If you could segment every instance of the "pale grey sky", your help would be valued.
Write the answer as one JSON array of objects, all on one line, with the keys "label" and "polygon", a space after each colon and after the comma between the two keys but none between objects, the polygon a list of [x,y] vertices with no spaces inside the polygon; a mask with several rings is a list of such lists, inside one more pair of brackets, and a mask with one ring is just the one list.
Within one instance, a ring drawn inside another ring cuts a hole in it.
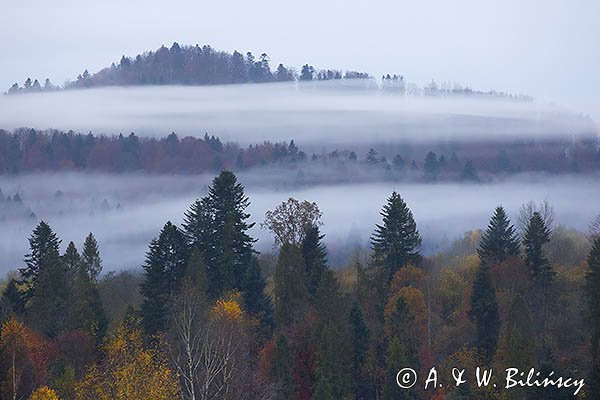
[{"label": "pale grey sky", "polygon": [[280,62],[297,67],[308,61],[317,67],[349,68],[368,71],[376,75],[386,72],[403,73],[409,81],[422,84],[431,79],[457,81],[483,90],[492,88],[517,93],[527,93],[543,101],[552,101],[591,115],[598,121],[600,114],[600,2],[593,0],[476,0],[432,1],[373,0],[360,2],[333,0],[308,0],[293,2],[269,0],[173,1],[139,0],[70,1],[64,0],[0,0],[0,90],[4,90],[16,81],[22,82],[26,77],[49,78],[57,84],[74,77],[86,68],[93,72],[118,60],[122,54],[132,55],[177,41],[181,44],[210,44],[217,49],[264,52],[270,55],[274,64]]}]

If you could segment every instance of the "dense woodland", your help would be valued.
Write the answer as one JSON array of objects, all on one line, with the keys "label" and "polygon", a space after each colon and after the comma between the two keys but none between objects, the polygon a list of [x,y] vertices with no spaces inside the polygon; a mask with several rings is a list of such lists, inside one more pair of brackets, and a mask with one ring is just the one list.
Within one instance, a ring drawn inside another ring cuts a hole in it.
[{"label": "dense woodland", "polygon": [[179,137],[174,132],[163,138],[140,137],[135,134],[109,136],[50,130],[43,131],[23,128],[11,132],[0,129],[0,173],[13,174],[44,171],[125,172],[140,172],[156,174],[193,174],[217,172],[224,168],[235,171],[242,171],[263,168],[273,168],[281,172],[292,173],[296,184],[304,184],[383,180],[442,181],[486,181],[520,173],[535,172],[558,173],[596,173],[600,168],[600,144],[596,136],[573,138],[537,139],[478,140],[437,143],[371,144],[374,148],[358,145],[353,149],[339,149],[315,152],[305,151],[295,141],[276,143],[268,142],[242,147],[235,143],[224,143],[216,136],[206,134],[202,137]]},{"label": "dense woodland", "polygon": [[290,198],[266,214],[260,226],[272,232],[277,251],[274,258],[256,253],[249,231],[257,217],[246,213],[250,202],[235,174],[223,170],[212,182],[207,195],[188,206],[181,227],[168,222],[150,243],[141,271],[102,274],[102,260],[99,245],[91,232],[80,250],[71,241],[62,254],[60,237],[42,220],[29,237],[30,250],[21,269],[7,280],[1,296],[0,369],[0,399],[320,399],[573,399],[572,389],[516,389],[509,391],[478,387],[472,383],[423,391],[422,385],[403,391],[396,385],[396,373],[407,365],[424,372],[437,365],[446,380],[455,365],[472,371],[477,366],[531,368],[587,379],[579,398],[596,399],[600,393],[600,302],[600,217],[592,226],[588,237],[554,224],[552,207],[548,203],[524,205],[514,226],[501,206],[492,211],[487,229],[468,233],[445,253],[426,258],[419,252],[422,239],[408,204],[398,192],[382,200],[381,223],[373,228],[370,253],[357,255],[354,263],[338,270],[329,269],[321,228],[321,213],[317,204]]},{"label": "dense woodland", "polygon": [[[280,64],[272,71],[269,56],[264,52],[258,57],[249,52],[244,55],[236,50],[232,53],[215,50],[210,45],[181,46],[176,42],[169,48],[163,45],[155,51],[151,51],[132,57],[123,56],[119,62],[92,74],[86,69],[73,81],[69,81],[64,84],[64,89],[86,88],[108,86],[165,85],[204,85],[304,81],[322,81],[348,79],[374,79],[368,73],[350,70],[343,72],[337,69],[318,69],[308,64],[301,66],[300,71]],[[403,75],[393,74],[386,74],[381,77],[381,84],[367,86],[373,89],[377,89],[409,95],[442,96],[458,95],[463,96],[478,96],[506,98],[521,101],[531,101],[532,97],[525,95],[515,95],[493,90],[487,91],[480,91],[455,83],[445,82],[437,83],[433,80],[422,87],[406,81]],[[15,82],[8,90],[6,94],[16,94],[57,91],[61,89],[46,78],[43,85],[36,79],[27,78],[22,86]]]}]

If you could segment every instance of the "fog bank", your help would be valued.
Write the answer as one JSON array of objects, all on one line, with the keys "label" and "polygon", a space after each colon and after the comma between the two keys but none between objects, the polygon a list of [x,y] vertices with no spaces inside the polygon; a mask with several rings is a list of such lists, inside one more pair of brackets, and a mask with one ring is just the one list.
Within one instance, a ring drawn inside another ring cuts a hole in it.
[{"label": "fog bank", "polygon": [[[595,177],[519,177],[507,182],[481,185],[453,184],[388,183],[322,186],[290,190],[258,184],[262,176],[240,174],[240,178],[250,198],[251,221],[262,222],[265,212],[290,197],[317,202],[323,213],[325,241],[338,262],[356,246],[366,246],[376,223],[380,222],[380,210],[393,189],[403,196],[413,211],[424,240],[424,253],[431,254],[442,249],[466,230],[485,227],[495,206],[502,203],[514,222],[520,205],[530,200],[539,201],[547,199],[556,209],[556,222],[584,230],[600,209],[588,199],[600,198],[600,188]],[[180,225],[184,212],[197,197],[204,195],[213,176],[195,176],[93,175],[64,173],[52,175],[1,176],[0,185],[5,196],[19,193],[25,207],[29,207],[36,217],[15,214],[5,215],[0,228],[0,275],[22,266],[22,260],[28,249],[28,238],[39,219],[47,220],[63,241],[62,251],[71,239],[80,247],[86,234],[91,231],[98,237],[106,272],[141,265],[149,243],[168,219]],[[251,233],[258,238],[257,250],[268,251],[272,248],[273,239],[268,232],[255,227]]]},{"label": "fog bank", "polygon": [[163,136],[173,131],[182,136],[202,136],[206,132],[220,136],[222,140],[246,144],[261,143],[265,140],[286,141],[293,139],[302,144],[316,143],[320,145],[353,143],[403,141],[438,141],[472,139],[498,139],[519,137],[568,136],[595,133],[595,128],[590,118],[578,116],[556,106],[494,98],[470,97],[413,97],[379,91],[372,80],[258,84],[190,87],[164,86],[75,90],[14,96],[0,96],[0,128],[11,129],[20,127],[47,128],[109,134],[136,132],[140,136]]}]

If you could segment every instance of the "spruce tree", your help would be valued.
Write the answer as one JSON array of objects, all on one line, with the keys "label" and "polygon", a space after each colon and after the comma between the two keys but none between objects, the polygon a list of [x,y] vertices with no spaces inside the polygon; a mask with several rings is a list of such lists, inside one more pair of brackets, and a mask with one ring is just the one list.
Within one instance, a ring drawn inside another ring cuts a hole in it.
[{"label": "spruce tree", "polygon": [[307,288],[310,295],[314,296],[322,274],[325,269],[327,269],[327,256],[325,247],[322,242],[324,235],[320,234],[318,226],[314,225],[307,228],[301,245],[301,249],[304,259],[307,271],[306,270],[307,280]]},{"label": "spruce tree", "polygon": [[242,185],[238,183],[235,175],[229,171],[222,171],[213,181],[205,198],[196,201],[185,214],[183,226],[191,246],[198,246],[203,254],[207,269],[209,281],[209,294],[213,297],[217,297],[228,290],[235,289],[243,291],[243,280],[254,253],[253,246],[255,240],[248,235],[247,231],[255,225],[247,221],[250,216],[246,211],[250,203]]},{"label": "spruce tree", "polygon": [[102,270],[102,261],[100,256],[98,244],[96,239],[92,233],[89,233],[85,239],[83,249],[81,256],[82,262],[85,269],[92,282],[96,282],[98,277]]},{"label": "spruce tree", "polygon": [[33,326],[49,337],[53,337],[68,330],[69,300],[70,295],[67,272],[59,253],[60,240],[45,221],[41,221],[35,229],[29,240],[30,246],[30,253],[25,257],[26,267],[19,270],[27,287],[25,295],[28,300],[28,309]]},{"label": "spruce tree", "polygon": [[388,200],[381,213],[383,220],[383,225],[376,225],[376,229],[371,239],[371,243],[374,251],[374,261],[376,265],[380,266],[387,271],[387,278],[389,282],[397,270],[410,263],[419,264],[421,257],[419,250],[422,240],[417,228],[411,211],[399,194],[394,191]]},{"label": "spruce tree", "polygon": [[18,281],[13,278],[8,283],[2,295],[2,302],[8,309],[9,314],[15,313],[13,314],[19,315],[23,314],[25,310],[25,303],[22,292],[18,289]]},{"label": "spruce tree", "polygon": [[174,296],[180,288],[186,271],[188,250],[184,234],[171,222],[167,222],[161,231],[158,238],[151,241],[144,266],[144,280],[141,285],[141,292],[144,298],[141,309],[144,328],[148,334],[153,334],[166,329],[169,318],[169,308]]},{"label": "spruce tree", "polygon": [[587,301],[588,310],[590,318],[591,335],[592,341],[592,354],[595,365],[600,366],[600,282],[600,236],[596,236],[593,241],[592,248],[588,256],[587,261],[589,268],[586,274],[585,283],[585,297]]},{"label": "spruce tree", "polygon": [[519,252],[519,241],[514,227],[510,222],[503,207],[498,206],[490,220],[488,227],[482,235],[478,250],[479,259],[483,262],[502,262],[512,256],[518,256]]},{"label": "spruce tree", "polygon": [[525,262],[534,281],[540,283],[547,283],[554,279],[555,274],[550,263],[543,252],[543,245],[550,241],[550,232],[539,212],[534,212],[529,221],[523,239],[523,244],[525,251]]},{"label": "spruce tree", "polygon": [[471,303],[471,308],[469,312],[469,316],[476,326],[477,337],[476,340],[476,346],[484,352],[488,362],[490,362],[496,351],[500,328],[500,317],[498,303],[495,290],[487,264],[482,263],[477,271],[472,290]]},{"label": "spruce tree", "polygon": [[306,269],[302,255],[298,247],[291,244],[285,243],[281,248],[273,278],[274,282],[275,320],[278,325],[286,325],[301,319],[304,315],[308,299],[308,291],[307,293],[305,274]]}]

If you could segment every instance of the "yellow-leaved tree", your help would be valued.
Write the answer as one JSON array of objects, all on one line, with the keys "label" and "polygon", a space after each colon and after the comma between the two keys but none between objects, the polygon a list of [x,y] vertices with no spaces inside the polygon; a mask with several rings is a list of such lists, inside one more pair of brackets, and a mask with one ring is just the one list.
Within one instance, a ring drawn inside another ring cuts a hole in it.
[{"label": "yellow-leaved tree", "polygon": [[156,348],[144,348],[141,332],[137,330],[131,330],[123,325],[117,329],[116,337],[104,346],[105,357],[102,363],[94,365],[89,368],[83,381],[76,386],[76,400],[172,400],[180,397],[180,392],[177,377],[169,368],[165,355]]},{"label": "yellow-leaved tree", "polygon": [[30,400],[60,400],[58,396],[54,390],[49,388],[46,386],[42,386],[35,390],[32,394],[30,398]]}]

